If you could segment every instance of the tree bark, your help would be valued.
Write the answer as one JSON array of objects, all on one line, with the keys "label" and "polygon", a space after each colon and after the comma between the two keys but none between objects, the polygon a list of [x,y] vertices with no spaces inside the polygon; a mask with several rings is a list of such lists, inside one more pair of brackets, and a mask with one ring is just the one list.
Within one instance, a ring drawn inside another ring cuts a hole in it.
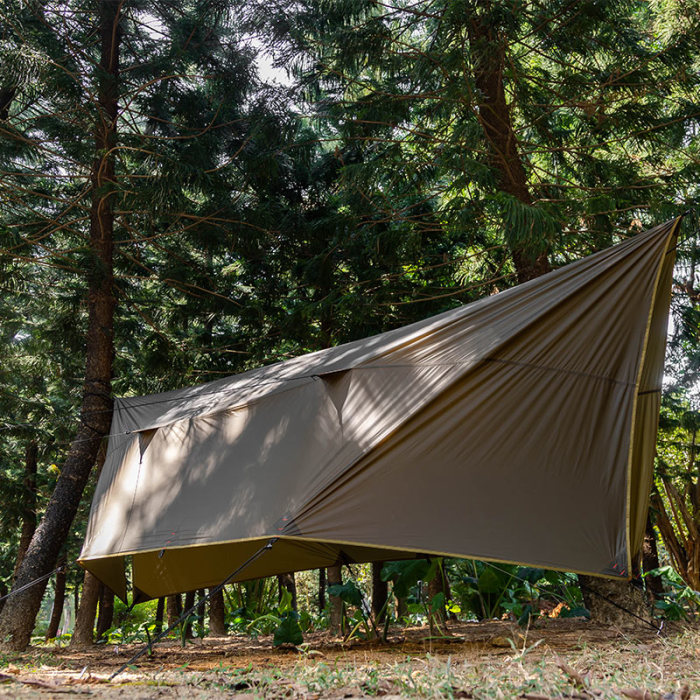
[{"label": "tree bark", "polygon": [[161,633],[163,629],[163,623],[165,603],[165,598],[163,597],[158,598],[155,616],[155,634],[157,635]]},{"label": "tree bark", "polygon": [[[195,597],[196,591],[188,591],[185,595],[184,609],[183,612],[190,610],[195,603]],[[184,638],[189,639],[193,637],[192,623],[193,615],[192,615],[184,621],[184,630],[183,634]]]},{"label": "tree bark", "polygon": [[167,596],[166,602],[167,614],[167,621],[168,627],[172,627],[177,621],[183,612],[182,605],[182,599],[180,594]]},{"label": "tree bark", "polygon": [[100,595],[100,589],[101,585],[98,579],[90,572],[86,571],[83,578],[82,594],[76,616],[75,626],[70,643],[70,647],[83,647],[92,645],[94,641],[93,633],[98,604]]},{"label": "tree bark", "polygon": [[326,605],[326,569],[322,567],[319,571],[318,603],[319,613],[323,613],[325,609]]},{"label": "tree bark", "polygon": [[[330,608],[329,629],[332,634],[339,636],[342,632],[343,612],[343,602],[338,596],[330,595]],[[327,579],[329,587],[338,584],[342,584],[342,578],[341,565],[327,567]]]},{"label": "tree bark", "polygon": [[37,461],[38,447],[36,441],[29,441],[26,450],[23,482],[22,523],[20,539],[13,576],[15,579],[35,531],[37,517],[36,513],[37,495]]},{"label": "tree bark", "polygon": [[659,561],[656,536],[651,517],[651,512],[648,512],[642,551],[642,564],[643,572],[646,574],[645,579],[646,587],[653,599],[658,600],[663,599],[663,584],[660,576],[655,575],[651,576],[647,573],[659,568]]},{"label": "tree bark", "polygon": [[105,634],[113,625],[114,609],[114,600],[115,596],[113,591],[103,584],[100,588],[99,606],[99,610],[96,627],[95,634],[97,640],[101,640]]},{"label": "tree bark", "polygon": [[[66,573],[65,568],[56,573],[55,592],[51,615],[48,627],[45,635],[45,639],[52,639],[57,636],[64,607],[66,584]],[[61,558],[61,563],[65,566],[66,558],[64,553]]]},{"label": "tree bark", "polygon": [[[446,579],[443,574],[443,569],[439,564],[434,577],[428,582],[427,590],[429,603],[430,606],[434,597],[442,592],[446,601],[449,595],[449,590]],[[444,606],[443,606],[434,613],[436,619],[439,624],[445,623],[446,619],[446,611]]]},{"label": "tree bark", "polygon": [[604,579],[598,577],[579,575],[579,581],[581,585],[584,603],[591,614],[591,620],[599,624],[614,625],[621,627],[640,626],[644,624],[642,620],[651,621],[651,610],[648,599],[643,590],[634,586],[627,580]]},{"label": "tree bark", "polygon": [[376,622],[378,625],[382,623],[387,613],[388,589],[388,582],[381,579],[381,572],[384,565],[383,561],[372,563],[372,612]]},{"label": "tree bark", "polygon": [[225,606],[223,590],[219,590],[218,592],[211,596],[209,603],[209,628],[211,636],[220,637],[226,636],[227,632],[225,622]]},{"label": "tree bark", "polygon": [[[91,174],[90,246],[95,266],[88,273],[88,327],[86,339],[86,367],[82,398],[80,426],[72,443],[44,516],[31,541],[14,583],[14,590],[32,583],[52,570],[70,529],[101,442],[109,430],[112,410],[111,381],[113,358],[113,327],[115,302],[113,292],[113,238],[114,218],[113,203],[116,186],[114,153],[118,107],[118,62],[120,38],[119,23],[121,0],[104,0],[98,4],[101,57],[97,68],[98,84],[97,92],[98,112],[95,131],[95,154]],[[0,616],[0,648],[7,650],[24,650],[28,644],[46,586],[46,582],[30,587],[9,599]]]},{"label": "tree bark", "polygon": [[291,603],[292,608],[295,612],[298,609],[297,604],[297,595],[295,577],[293,572],[278,575],[279,599],[281,602],[282,594],[282,590],[285,589],[292,595]]},{"label": "tree bark", "polygon": [[397,622],[400,621],[408,615],[408,607],[406,599],[395,594],[394,595],[396,602],[396,618]]},{"label": "tree bark", "polygon": [[206,608],[206,604],[204,603],[204,599],[206,594],[204,589],[198,589],[196,593],[196,598],[198,605],[198,607],[195,613],[198,625],[198,636],[203,636]]},{"label": "tree bark", "polygon": [[[475,83],[480,94],[478,98],[478,116],[489,150],[491,166],[498,175],[500,190],[512,196],[527,206],[532,206],[533,202],[509,107],[507,102],[504,81],[506,53],[506,41],[497,27],[489,22],[492,15],[491,2],[484,1],[481,14],[473,14],[469,24],[469,37]],[[542,249],[542,242],[535,240],[510,241],[511,253],[519,284],[551,271],[546,251]]]}]

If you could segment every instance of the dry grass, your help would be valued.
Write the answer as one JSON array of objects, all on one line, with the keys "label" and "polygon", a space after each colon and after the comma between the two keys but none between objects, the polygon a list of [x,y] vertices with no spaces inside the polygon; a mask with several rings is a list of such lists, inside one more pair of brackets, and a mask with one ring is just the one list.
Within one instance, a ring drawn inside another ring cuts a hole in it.
[{"label": "dry grass", "polygon": [[507,623],[453,624],[451,639],[428,639],[426,629],[397,630],[388,644],[360,642],[348,645],[321,634],[312,635],[301,650],[274,650],[266,637],[255,641],[243,637],[197,641],[183,649],[176,641],[159,646],[155,653],[108,684],[107,678],[136,648],[101,647],[79,652],[56,648],[37,648],[23,655],[5,659],[5,684],[0,687],[0,698],[99,696],[109,698],[220,698],[238,695],[297,698],[390,697],[550,698],[555,697],[596,698],[675,698],[700,697],[700,628],[677,628],[657,637],[651,630],[628,631],[597,627],[578,621],[551,620],[524,633]]}]

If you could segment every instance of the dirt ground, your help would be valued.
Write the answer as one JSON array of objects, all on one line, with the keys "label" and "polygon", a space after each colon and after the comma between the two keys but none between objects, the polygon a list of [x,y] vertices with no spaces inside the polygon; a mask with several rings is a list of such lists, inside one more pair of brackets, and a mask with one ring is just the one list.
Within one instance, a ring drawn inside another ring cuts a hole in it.
[{"label": "dirt ground", "polygon": [[271,638],[235,637],[195,640],[183,648],[179,641],[163,641],[110,682],[109,677],[142,647],[138,645],[98,645],[83,651],[51,646],[34,647],[22,655],[3,655],[0,671],[0,698],[76,698],[91,695],[108,698],[226,698],[238,696],[311,698],[386,697],[522,697],[537,700],[554,697],[596,698],[630,697],[643,699],[700,697],[700,628],[676,627],[658,635],[651,628],[631,630],[593,626],[581,620],[540,620],[527,631],[507,622],[450,623],[448,638],[432,638],[427,628],[392,629],[387,643],[356,641],[345,643],[324,633],[309,634],[301,648],[274,649]]}]

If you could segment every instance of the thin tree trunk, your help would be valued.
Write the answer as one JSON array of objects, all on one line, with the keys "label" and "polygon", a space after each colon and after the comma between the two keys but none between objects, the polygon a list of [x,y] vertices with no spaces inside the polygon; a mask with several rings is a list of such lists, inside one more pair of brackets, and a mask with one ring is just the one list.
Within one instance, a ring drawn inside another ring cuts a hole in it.
[{"label": "thin tree trunk", "polygon": [[181,594],[177,594],[173,595],[167,596],[166,609],[167,607],[167,621],[168,627],[172,627],[177,622],[183,611]]},{"label": "thin tree trunk", "polygon": [[209,607],[209,627],[211,636],[220,637],[226,636],[227,632],[225,622],[225,606],[223,590],[220,590],[210,598]]},{"label": "thin tree trunk", "polygon": [[322,567],[319,571],[319,580],[318,597],[318,601],[319,613],[323,613],[325,609],[326,605],[326,569]]},{"label": "thin tree trunk", "polygon": [[381,572],[384,565],[383,561],[372,563],[372,610],[375,620],[378,625],[382,623],[387,613],[388,589],[388,582],[381,579]]},{"label": "thin tree trunk", "polygon": [[651,517],[651,512],[648,512],[642,551],[642,567],[645,574],[645,580],[647,589],[653,598],[657,600],[662,599],[664,591],[661,577],[657,575],[649,575],[648,572],[658,569],[660,565],[659,561],[656,536]]},{"label": "thin tree trunk", "polygon": [[95,634],[97,640],[101,640],[105,634],[113,625],[114,609],[114,602],[115,596],[113,591],[108,587],[103,584],[101,587],[99,602],[99,611],[97,621]]},{"label": "thin tree trunk", "polygon": [[[330,610],[329,629],[333,635],[339,636],[342,632],[343,612],[343,602],[338,596],[330,595]],[[327,567],[327,579],[329,587],[338,584],[342,584],[342,578],[341,565]]]},{"label": "thin tree trunk", "polygon": [[[82,400],[80,426],[72,443],[44,516],[32,539],[13,586],[16,590],[51,572],[70,529],[100,445],[110,426],[112,409],[111,382],[113,355],[113,330],[115,301],[113,293],[113,246],[116,126],[118,110],[118,65],[120,34],[118,26],[121,0],[103,0],[98,4],[101,51],[100,63],[96,70],[98,80],[97,97],[98,116],[95,127],[95,156],[91,173],[90,246],[94,261],[88,275],[88,327],[86,339],[86,369]],[[31,586],[9,599],[0,616],[0,648],[8,650],[24,650],[28,644],[46,586],[46,582]]]},{"label": "thin tree trunk", "polygon": [[297,595],[295,578],[294,573],[287,573],[278,575],[279,599],[281,601],[283,588],[285,589],[292,595],[291,604],[292,608],[295,612],[298,609],[297,604]]},{"label": "thin tree trunk", "polygon": [[[434,577],[428,582],[427,591],[429,604],[431,604],[434,597],[442,592],[446,602],[449,593],[446,585],[446,581],[443,572],[442,566],[438,565],[438,567]],[[435,617],[439,624],[445,623],[446,619],[446,614],[445,607],[443,606],[434,613]]]},{"label": "thin tree trunk", "polygon": [[163,629],[163,623],[165,603],[165,598],[163,597],[158,598],[155,616],[155,634],[157,635],[161,633]]},{"label": "thin tree trunk", "polygon": [[[66,573],[65,568],[57,572],[55,582],[55,592],[51,615],[48,627],[45,636],[46,639],[52,639],[57,636],[64,607],[66,586]],[[65,554],[63,554],[59,563],[65,565],[66,559]]]},{"label": "thin tree trunk", "polygon": [[[500,35],[499,28],[489,24],[492,14],[490,0],[483,0],[481,14],[475,13],[471,19],[469,29],[470,51],[473,58],[474,79],[480,94],[478,106],[478,117],[489,149],[491,165],[499,175],[499,189],[517,199],[524,205],[529,206],[533,203],[521,154],[519,153],[517,137],[513,124],[504,86],[504,74],[506,54],[506,40]],[[551,270],[542,241],[533,240],[510,241],[511,253],[519,284],[537,277]]]},{"label": "thin tree trunk", "polygon": [[9,115],[9,110],[16,93],[16,86],[10,86],[12,87],[0,88],[0,121],[4,121],[8,119]]},{"label": "thin tree trunk", "polygon": [[38,449],[37,442],[33,440],[28,443],[26,447],[23,485],[23,498],[21,519],[22,525],[20,539],[13,576],[15,578],[34,534],[36,527],[37,478],[37,459]]},{"label": "thin tree trunk", "polygon": [[82,593],[79,606],[76,615],[75,627],[70,642],[70,647],[83,647],[92,645],[94,641],[93,633],[98,604],[100,595],[100,589],[101,585],[98,579],[90,572],[86,571],[83,578]]},{"label": "thin tree trunk", "polygon": [[205,589],[198,589],[196,593],[196,598],[199,606],[196,611],[196,616],[198,627],[198,636],[203,636],[204,624],[206,609],[206,604],[204,603],[205,593]]},{"label": "thin tree trunk", "polygon": [[[85,571],[82,588],[82,595],[79,602],[76,598],[74,631],[69,646],[76,647],[92,645],[94,641],[93,632],[98,607],[104,586],[91,572]],[[103,442],[98,453],[96,464],[96,470],[98,477],[101,472],[106,455],[106,443]]]},{"label": "thin tree trunk", "polygon": [[408,615],[408,607],[406,598],[394,594],[396,602],[396,616],[397,622],[399,622]]},{"label": "thin tree trunk", "polygon": [[[184,611],[182,612],[189,610],[195,603],[195,595],[196,591],[189,591],[185,593]],[[192,623],[192,616],[191,616],[183,622],[185,626],[183,634],[184,638],[189,639],[193,638]]]}]

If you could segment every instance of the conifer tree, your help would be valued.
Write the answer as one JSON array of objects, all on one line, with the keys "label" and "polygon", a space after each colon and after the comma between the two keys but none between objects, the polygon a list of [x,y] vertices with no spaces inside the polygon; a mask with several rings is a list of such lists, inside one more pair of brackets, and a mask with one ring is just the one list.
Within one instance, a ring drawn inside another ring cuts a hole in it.
[{"label": "conifer tree", "polygon": [[[264,95],[254,93],[253,54],[240,41],[229,4],[204,0],[149,7],[137,1],[68,0],[52,4],[17,2],[2,10],[2,50],[16,68],[2,70],[2,142],[0,146],[0,247],[4,268],[31,280],[38,271],[45,278],[56,271],[60,293],[71,288],[75,304],[71,320],[71,337],[83,337],[85,370],[78,430],[65,456],[56,460],[61,474],[17,576],[17,589],[50,573],[68,533],[102,439],[109,431],[113,387],[120,392],[166,388],[191,382],[192,371],[199,355],[207,358],[223,328],[235,328],[244,296],[234,270],[253,228],[249,222],[260,200],[257,194],[275,150],[265,138],[279,133]],[[0,636],[7,648],[20,649],[27,645],[45,585],[44,581],[10,598],[0,618]],[[7,338],[10,346],[25,345],[44,330],[20,323]],[[221,365],[231,367],[240,362],[220,353]],[[52,312],[36,300],[45,319]],[[159,368],[155,377],[137,370]]]}]

